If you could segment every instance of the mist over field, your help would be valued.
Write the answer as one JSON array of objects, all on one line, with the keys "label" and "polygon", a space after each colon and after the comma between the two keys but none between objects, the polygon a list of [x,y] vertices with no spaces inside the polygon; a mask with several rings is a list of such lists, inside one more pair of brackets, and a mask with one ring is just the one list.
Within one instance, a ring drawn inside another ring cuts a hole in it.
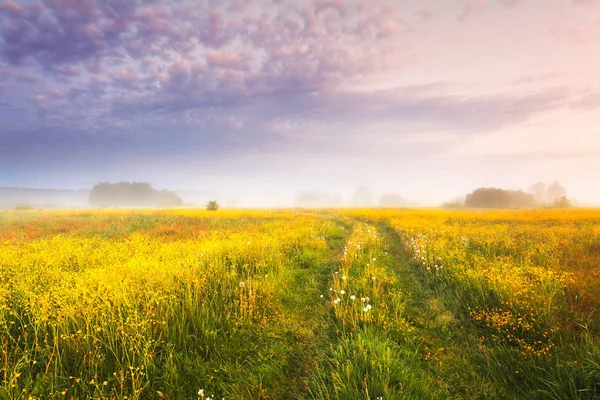
[{"label": "mist over field", "polygon": [[[176,191],[185,202],[203,204],[208,198],[239,207],[351,204],[358,186],[366,185],[376,206],[384,194],[403,198],[397,204],[440,205],[481,187],[528,190],[533,183],[559,181],[578,205],[600,205],[600,86],[600,58],[596,49],[600,38],[600,8],[594,0],[512,1],[482,0],[400,2],[389,0],[236,1],[48,0],[1,0],[0,5],[0,187],[89,190],[99,182],[148,182],[155,188]],[[59,203],[81,207],[78,200]],[[54,203],[51,197],[39,203]]]},{"label": "mist over field", "polygon": [[600,400],[600,0],[0,0],[0,399],[215,400],[428,400],[451,399]]}]

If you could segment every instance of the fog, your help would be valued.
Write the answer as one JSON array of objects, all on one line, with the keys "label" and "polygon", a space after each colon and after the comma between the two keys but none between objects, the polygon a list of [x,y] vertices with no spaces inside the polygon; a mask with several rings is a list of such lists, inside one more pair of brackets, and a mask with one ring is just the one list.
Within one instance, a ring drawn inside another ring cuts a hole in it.
[{"label": "fog", "polygon": [[[536,181],[522,187],[517,186],[488,184],[470,186],[449,184],[438,193],[420,191],[414,187],[390,187],[360,184],[355,186],[349,185],[340,185],[335,188],[315,185],[312,190],[288,184],[270,185],[264,182],[260,185],[216,185],[212,188],[196,189],[191,188],[179,189],[152,185],[154,193],[151,198],[137,197],[127,194],[128,197],[110,195],[103,201],[94,200],[92,188],[72,189],[27,188],[5,187],[0,188],[0,209],[72,209],[117,208],[125,209],[142,208],[204,208],[209,201],[217,201],[221,208],[388,208],[441,207],[449,203],[464,203],[465,197],[476,189],[493,187],[516,191],[522,190],[533,198],[539,206],[548,205],[565,195],[575,207],[592,207],[600,205],[591,201],[581,200],[570,191],[568,185],[551,180],[547,182]],[[176,199],[174,203],[172,199],[163,195],[172,192]]]},{"label": "fog", "polygon": [[22,203],[35,203],[36,207],[90,207],[86,192],[101,182],[147,182],[157,189],[176,192],[184,204],[201,206],[211,199],[230,207],[438,206],[484,186],[527,191],[534,182],[560,182],[576,205],[600,205],[600,56],[596,48],[600,40],[600,4],[596,1],[501,1],[401,2],[393,0],[289,0],[196,2],[192,0],[131,2],[117,24],[112,6],[101,0],[81,2],[45,2],[0,0],[0,188],[58,189],[64,192],[3,192],[0,207],[10,208]]}]

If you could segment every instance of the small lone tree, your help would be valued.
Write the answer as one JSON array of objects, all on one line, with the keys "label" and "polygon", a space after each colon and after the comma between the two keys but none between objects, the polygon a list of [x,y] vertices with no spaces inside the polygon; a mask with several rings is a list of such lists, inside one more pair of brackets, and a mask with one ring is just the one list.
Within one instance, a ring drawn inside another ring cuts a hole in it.
[{"label": "small lone tree", "polygon": [[572,203],[566,196],[562,196],[562,197],[556,200],[555,201],[553,205],[556,208],[570,208],[572,207]]},{"label": "small lone tree", "polygon": [[209,211],[217,211],[219,208],[219,204],[215,201],[209,201],[206,207],[206,210]]}]

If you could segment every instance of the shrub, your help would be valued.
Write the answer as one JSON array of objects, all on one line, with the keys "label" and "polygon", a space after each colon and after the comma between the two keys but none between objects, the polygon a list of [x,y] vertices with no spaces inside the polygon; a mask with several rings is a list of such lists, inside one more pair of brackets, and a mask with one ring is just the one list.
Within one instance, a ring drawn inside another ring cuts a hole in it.
[{"label": "shrub", "polygon": [[521,191],[498,189],[500,188],[478,188],[466,197],[465,204],[466,207],[481,208],[525,208],[534,207],[536,204],[535,198],[530,194]]},{"label": "shrub", "polygon": [[553,206],[555,208],[570,208],[572,207],[572,203],[571,202],[566,196],[563,196],[558,199],[554,201]]},{"label": "shrub", "polygon": [[209,211],[217,211],[219,208],[219,204],[215,201],[209,201],[206,207],[206,210]]}]

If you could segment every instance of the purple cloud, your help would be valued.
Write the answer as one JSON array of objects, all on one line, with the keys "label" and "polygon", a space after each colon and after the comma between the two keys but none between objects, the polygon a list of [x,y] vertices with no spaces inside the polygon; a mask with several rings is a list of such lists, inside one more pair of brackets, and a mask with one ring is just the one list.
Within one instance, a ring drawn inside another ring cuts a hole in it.
[{"label": "purple cloud", "polygon": [[381,70],[394,58],[403,23],[397,11],[390,3],[370,4],[364,1],[320,0],[298,2],[292,7],[274,0],[257,6],[234,0],[207,8],[192,2],[101,0],[47,0],[42,3],[17,3],[5,0],[0,9],[0,53],[7,64],[16,65],[33,62],[48,70],[81,93],[106,93],[103,101],[113,104],[137,102],[140,106],[174,102],[177,109],[208,106],[213,99],[216,105],[240,98],[279,92],[312,91],[334,87],[348,79]]},{"label": "purple cloud", "polygon": [[476,95],[466,96],[460,93],[460,87],[447,82],[440,82],[424,85],[409,86],[372,93],[335,93],[332,98],[313,104],[310,114],[301,114],[296,117],[285,119],[291,127],[310,122],[323,127],[334,125],[364,126],[373,121],[384,121],[392,126],[404,126],[403,130],[395,129],[400,136],[406,133],[419,134],[431,131],[445,131],[450,136],[458,134],[489,133],[503,128],[517,125],[543,113],[571,105],[584,107],[579,103],[585,99],[590,106],[594,100],[591,93],[573,99],[567,87],[552,87],[533,92],[522,91],[522,90],[491,95]]},{"label": "purple cloud", "polygon": [[[140,155],[150,159],[171,155],[191,160],[256,152],[316,154],[323,147],[333,154],[350,142],[357,154],[365,150],[366,134],[383,139],[370,141],[371,152],[402,153],[402,148],[384,145],[404,136],[480,135],[522,123],[547,112],[570,109],[582,113],[597,109],[597,89],[579,93],[567,88],[569,82],[552,74],[541,80],[547,68],[528,59],[517,35],[509,35],[489,49],[473,31],[479,24],[455,23],[458,13],[469,18],[484,14],[492,23],[499,13],[516,13],[523,0],[467,0],[440,5],[436,2],[401,2],[394,0],[236,0],[214,1],[174,0],[0,0],[0,139],[4,151],[33,163],[67,160],[81,151],[101,164]],[[539,27],[540,34],[546,34],[558,18],[540,14],[548,24]],[[535,1],[522,6],[524,18],[534,14]],[[479,80],[491,64],[490,79],[477,86]],[[523,80],[515,81],[521,71],[513,73],[524,59]],[[571,76],[558,62],[557,72]],[[444,140],[426,149],[445,147]]]},{"label": "purple cloud", "polygon": [[93,56],[102,54],[112,47],[119,45],[123,35],[130,29],[131,18],[137,5],[135,1],[115,0],[100,1],[92,0],[46,0],[42,3],[34,2],[20,4],[10,0],[6,0],[0,6],[0,37],[2,38],[1,53],[3,59],[10,64],[18,65],[25,61],[33,60],[47,66],[81,61]]}]

